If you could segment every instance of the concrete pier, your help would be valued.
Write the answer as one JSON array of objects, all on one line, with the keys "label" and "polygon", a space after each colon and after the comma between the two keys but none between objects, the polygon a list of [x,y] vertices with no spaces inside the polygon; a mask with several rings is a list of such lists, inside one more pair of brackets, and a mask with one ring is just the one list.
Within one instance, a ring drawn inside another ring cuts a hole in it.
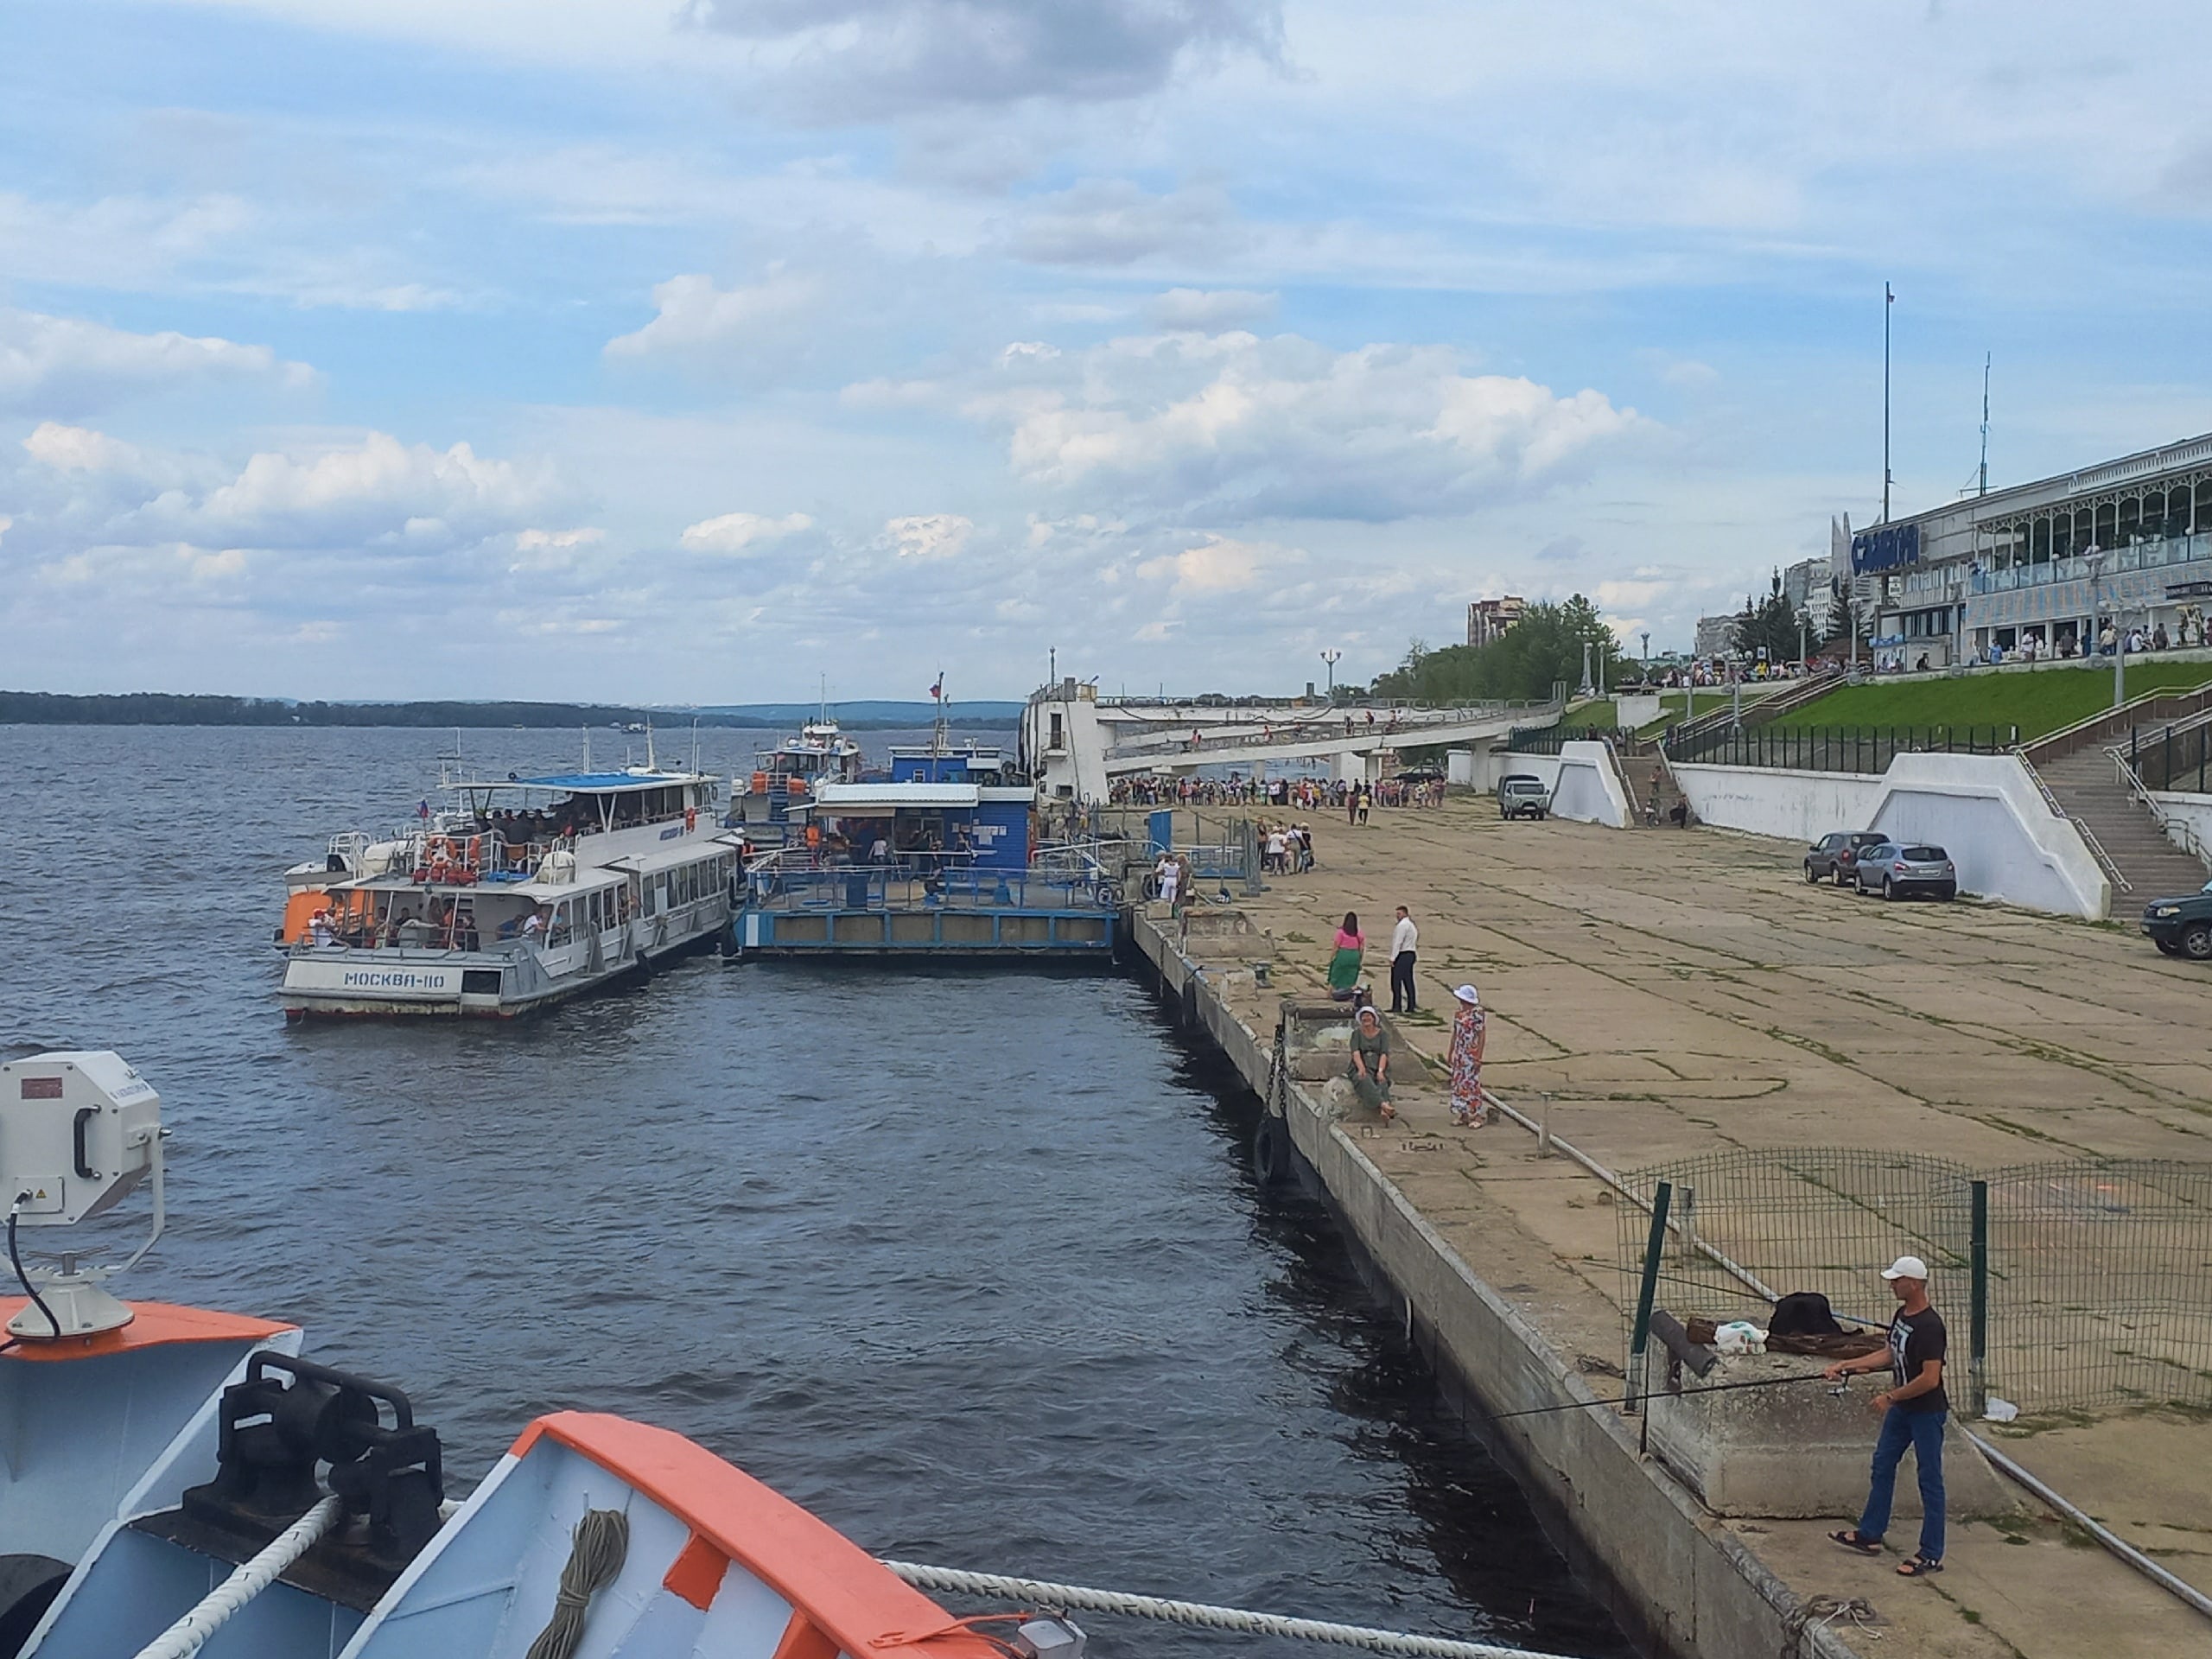
[{"label": "concrete pier", "polygon": [[[1421,927],[1421,1015],[1392,1022],[1395,1044],[1430,1059],[1429,1076],[1400,1080],[1395,1124],[1344,1114],[1318,1065],[1294,1066],[1285,1119],[1307,1175],[1327,1195],[1482,1431],[1567,1543],[1610,1590],[1622,1621],[1663,1651],[1711,1659],[1815,1653],[2043,1659],[2212,1651],[2212,1624],[1981,1468],[1955,1468],[1953,1503],[1990,1516],[1954,1522],[1946,1573],[1923,1584],[1834,1548],[1822,1534],[1851,1521],[1855,1482],[1814,1481],[1823,1518],[1716,1515],[1613,1402],[1624,1319],[1613,1192],[1516,1125],[1454,1130],[1440,1091],[1450,986],[1475,980],[1491,1015],[1485,1084],[1531,1109],[1547,1094],[1553,1130],[1600,1165],[1621,1171],[1726,1147],[1814,1144],[1909,1148],[1985,1167],[2072,1154],[2212,1160],[2212,1045],[2201,1015],[2210,985],[2121,929],[1980,906],[1891,906],[1803,884],[1792,847],[1718,831],[1614,830],[1564,822],[1502,823],[1479,797],[1435,809],[1378,809],[1363,830],[1315,816],[1321,868],[1234,901],[1234,914],[1139,912],[1132,941],[1185,1020],[1265,1093],[1282,1001],[1320,1001],[1331,934],[1347,908],[1359,911],[1370,940],[1367,976],[1386,999],[1390,908],[1406,903]],[[2070,1413],[2007,1429],[1972,1425],[2049,1484],[2198,1587],[2212,1589],[2212,1429],[2197,1413]],[[1843,1459],[1871,1450],[1875,1425],[1864,1386],[1840,1402],[1816,1388],[1821,1439]],[[1831,1609],[1855,1599],[1871,1604],[1878,1640]],[[1592,1408],[1488,1421],[1503,1414],[1580,1402]],[[1889,1541],[1909,1550],[1914,1523],[1900,1519]]]}]

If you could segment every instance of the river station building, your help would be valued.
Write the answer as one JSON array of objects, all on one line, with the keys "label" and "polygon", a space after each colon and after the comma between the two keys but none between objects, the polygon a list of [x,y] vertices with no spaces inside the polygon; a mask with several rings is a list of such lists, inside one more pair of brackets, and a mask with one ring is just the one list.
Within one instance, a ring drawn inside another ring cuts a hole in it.
[{"label": "river station building", "polygon": [[1939,669],[1962,660],[1988,661],[1993,646],[2009,661],[2024,651],[2056,658],[2093,650],[2102,625],[2165,630],[2169,643],[2201,644],[2202,608],[2212,597],[2212,434],[2055,476],[1981,494],[1855,533],[1848,547],[1862,626],[1871,621],[1874,664],[1880,670]]}]

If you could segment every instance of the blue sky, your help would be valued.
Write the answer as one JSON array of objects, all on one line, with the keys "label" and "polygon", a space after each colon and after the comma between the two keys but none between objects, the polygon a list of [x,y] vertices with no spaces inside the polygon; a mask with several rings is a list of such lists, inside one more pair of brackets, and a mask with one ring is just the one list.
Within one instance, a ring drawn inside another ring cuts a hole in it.
[{"label": "blue sky", "polygon": [[1118,688],[1295,690],[1334,645],[1353,680],[1460,634],[1471,598],[1592,593],[1627,636],[1685,646],[1698,613],[1732,607],[1776,564],[1825,551],[1831,514],[1869,519],[1879,501],[1881,283],[1896,283],[1896,502],[1905,512],[1953,496],[1974,476],[1983,353],[1996,356],[1992,480],[2023,480],[2212,428],[2202,294],[2212,150],[2196,9],[1916,3],[1847,8],[1261,0],[18,0],[0,27],[0,684],[67,690],[159,689],[326,696],[501,696],[718,702],[791,695],[914,696],[944,666],[956,696],[1019,696],[1059,664]]}]

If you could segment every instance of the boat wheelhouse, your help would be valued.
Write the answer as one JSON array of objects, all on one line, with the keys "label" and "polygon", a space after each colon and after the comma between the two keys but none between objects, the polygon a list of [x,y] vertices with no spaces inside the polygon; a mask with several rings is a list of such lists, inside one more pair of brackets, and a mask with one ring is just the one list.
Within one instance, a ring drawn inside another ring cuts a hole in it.
[{"label": "boat wheelhouse", "polygon": [[861,778],[865,761],[861,746],[842,734],[840,725],[825,713],[804,724],[799,734],[756,753],[756,766],[747,787],[737,792],[730,821],[752,831],[788,829],[820,786],[854,783]]},{"label": "boat wheelhouse", "polygon": [[422,1014],[508,1016],[552,1003],[716,938],[728,925],[740,849],[721,829],[720,783],[706,773],[638,768],[500,779],[447,778],[443,809],[418,808],[417,823],[377,840],[357,833],[334,837],[322,864],[305,863],[287,873],[289,898],[276,943],[286,957],[282,995],[287,1016]]}]

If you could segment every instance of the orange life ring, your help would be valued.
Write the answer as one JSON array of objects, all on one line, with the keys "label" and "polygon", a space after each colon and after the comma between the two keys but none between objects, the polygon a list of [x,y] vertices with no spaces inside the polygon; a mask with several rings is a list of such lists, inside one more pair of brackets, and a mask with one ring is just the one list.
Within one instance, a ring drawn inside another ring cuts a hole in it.
[{"label": "orange life ring", "polygon": [[696,829],[697,813],[696,807],[687,807],[684,811],[684,827],[687,833]]}]

